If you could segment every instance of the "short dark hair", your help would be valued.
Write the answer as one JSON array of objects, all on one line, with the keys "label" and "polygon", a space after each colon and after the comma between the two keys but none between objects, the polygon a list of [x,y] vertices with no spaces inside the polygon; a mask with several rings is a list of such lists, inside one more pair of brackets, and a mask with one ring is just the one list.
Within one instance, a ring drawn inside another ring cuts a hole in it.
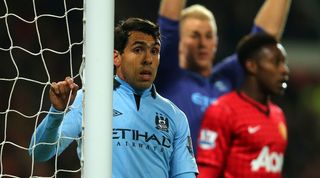
[{"label": "short dark hair", "polygon": [[272,36],[266,33],[258,33],[254,34],[250,34],[243,37],[239,42],[236,49],[238,59],[243,68],[245,69],[245,63],[247,59],[251,58],[258,59],[262,48],[269,45],[277,45],[278,41]]},{"label": "short dark hair", "polygon": [[120,20],[120,22],[116,27],[114,31],[114,49],[120,52],[122,54],[125,48],[129,37],[129,33],[133,31],[136,31],[144,33],[152,36],[155,40],[160,40],[160,33],[159,26],[156,24],[148,20],[139,18],[129,18],[121,22]]}]

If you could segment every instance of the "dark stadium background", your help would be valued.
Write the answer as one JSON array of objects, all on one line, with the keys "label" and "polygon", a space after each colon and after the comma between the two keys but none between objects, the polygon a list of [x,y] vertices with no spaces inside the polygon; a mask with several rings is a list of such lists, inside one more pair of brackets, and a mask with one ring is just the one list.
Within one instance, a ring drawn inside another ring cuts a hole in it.
[{"label": "dark stadium background", "polygon": [[[284,178],[320,178],[320,69],[320,0],[293,0],[283,38],[283,43],[287,50],[291,76],[288,89],[285,96],[281,98],[273,98],[277,103],[281,105],[287,117],[289,141],[284,163]],[[35,118],[24,119],[18,114],[10,112],[7,116],[7,123],[5,123],[6,114],[2,114],[8,108],[9,94],[14,82],[0,81],[0,152],[2,164],[0,169],[2,173],[11,174],[21,177],[29,177],[31,172],[31,165],[32,161],[25,150],[18,149],[10,144],[2,142],[6,136],[6,141],[15,142],[23,146],[28,146],[34,128]],[[245,34],[249,32],[252,26],[253,18],[264,0],[189,0],[187,5],[196,3],[203,4],[213,11],[218,25],[219,45],[216,61],[220,60],[234,51],[237,41]],[[16,84],[12,99],[10,101],[11,107],[28,115],[32,115],[38,111],[41,103],[40,98],[43,87],[20,79]],[[146,18],[156,22],[160,0],[115,0],[115,22],[132,16]],[[66,62],[68,55],[58,55],[48,52],[44,53],[52,81],[62,80],[66,75],[70,75],[70,70],[77,74],[81,61],[82,45],[75,45],[72,49],[73,59],[73,68]],[[39,27],[42,31],[41,35],[43,46],[59,50],[67,49],[65,23],[57,20],[46,20],[39,19]],[[25,23],[12,17],[7,17],[12,35],[14,45],[19,45],[36,52],[40,49],[34,25]],[[43,81],[48,80],[39,56],[35,57],[20,50],[13,50],[13,54],[16,60],[21,76]],[[76,145],[75,143],[58,158],[58,167],[66,169],[78,169],[80,164],[75,151]],[[32,1],[8,0],[8,7],[15,13],[23,16],[30,20],[34,18],[32,6]],[[69,21],[72,41],[82,41],[82,11],[77,11],[69,14]],[[0,50],[0,77],[13,78],[16,73],[8,52]],[[58,14],[63,14],[62,0],[35,0],[40,12],[50,12]],[[34,167],[34,174],[41,176],[51,176],[54,171],[54,158],[44,163],[36,163]],[[7,48],[10,44],[5,25],[5,18],[0,18],[0,48]],[[47,109],[50,105],[47,96],[48,89],[46,87],[42,109]],[[56,177],[80,177],[80,173],[74,174],[59,172]],[[81,0],[67,0],[68,5],[82,7]],[[0,4],[0,17],[5,14],[5,5],[3,0]],[[75,81],[80,82],[78,76]],[[39,120],[45,115],[41,114]]]}]

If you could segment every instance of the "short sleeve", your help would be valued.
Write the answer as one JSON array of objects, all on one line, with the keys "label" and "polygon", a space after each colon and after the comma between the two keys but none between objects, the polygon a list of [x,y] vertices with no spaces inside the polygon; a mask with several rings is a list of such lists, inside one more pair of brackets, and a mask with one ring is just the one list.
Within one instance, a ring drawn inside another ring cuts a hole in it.
[{"label": "short sleeve", "polygon": [[170,162],[171,166],[170,171],[170,177],[173,177],[177,175],[190,172],[193,173],[197,174],[198,172],[193,150],[192,142],[191,140],[189,127],[186,116],[181,112],[178,116],[176,124],[177,125],[176,132],[173,145],[174,147],[172,158]]},{"label": "short sleeve", "polygon": [[199,178],[204,178],[209,176],[203,172],[210,172],[210,177],[218,177],[222,170],[225,162],[226,156],[229,150],[229,146],[231,141],[232,128],[231,127],[230,112],[226,106],[222,106],[219,101],[209,106],[205,113],[204,118],[202,123],[198,140],[197,151],[197,160],[199,168]]}]

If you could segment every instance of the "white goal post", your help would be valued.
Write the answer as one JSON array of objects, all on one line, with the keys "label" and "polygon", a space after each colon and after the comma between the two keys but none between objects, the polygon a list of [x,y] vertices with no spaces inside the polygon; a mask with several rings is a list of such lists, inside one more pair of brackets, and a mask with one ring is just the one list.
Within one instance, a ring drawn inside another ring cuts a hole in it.
[{"label": "white goal post", "polygon": [[111,177],[112,153],[112,98],[113,64],[113,39],[114,17],[114,0],[87,0],[85,4],[85,39],[84,43],[85,65],[85,107],[84,114],[85,118],[84,143],[84,178],[95,177]]}]

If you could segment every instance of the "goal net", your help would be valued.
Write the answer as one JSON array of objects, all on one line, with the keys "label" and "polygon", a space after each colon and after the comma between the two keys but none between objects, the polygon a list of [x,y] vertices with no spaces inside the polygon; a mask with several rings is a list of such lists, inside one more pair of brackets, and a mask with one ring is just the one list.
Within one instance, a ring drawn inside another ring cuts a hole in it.
[{"label": "goal net", "polygon": [[[83,84],[80,75],[80,67],[83,62],[84,33],[83,26],[84,9],[85,3],[81,0],[31,0],[27,1],[15,0],[5,0],[0,2],[0,97],[0,177],[66,177],[70,178],[82,176],[83,165],[77,156],[76,149],[77,145],[74,141],[60,156],[56,156],[48,161],[44,162],[35,162],[32,156],[29,155],[29,146],[32,134],[48,112],[50,106],[50,102],[48,98],[48,91],[52,82],[61,81],[67,76],[71,76],[74,80],[81,88]],[[68,138],[75,140],[83,139],[81,134],[78,138]]]}]

